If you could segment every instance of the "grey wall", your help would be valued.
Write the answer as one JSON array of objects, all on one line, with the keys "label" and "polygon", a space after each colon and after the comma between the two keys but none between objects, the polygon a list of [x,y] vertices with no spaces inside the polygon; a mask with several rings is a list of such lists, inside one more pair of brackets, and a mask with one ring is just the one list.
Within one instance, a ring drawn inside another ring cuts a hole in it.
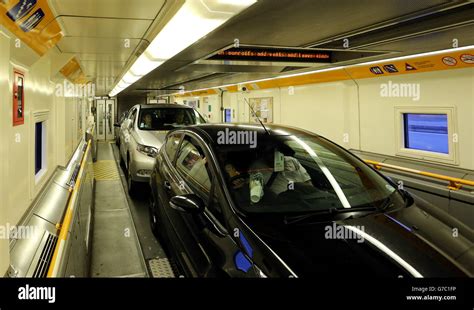
[{"label": "grey wall", "polygon": [[116,117],[117,121],[122,113],[127,111],[133,106],[137,104],[146,104],[147,102],[147,97],[145,93],[144,95],[128,96],[118,96],[117,101],[117,119]]}]

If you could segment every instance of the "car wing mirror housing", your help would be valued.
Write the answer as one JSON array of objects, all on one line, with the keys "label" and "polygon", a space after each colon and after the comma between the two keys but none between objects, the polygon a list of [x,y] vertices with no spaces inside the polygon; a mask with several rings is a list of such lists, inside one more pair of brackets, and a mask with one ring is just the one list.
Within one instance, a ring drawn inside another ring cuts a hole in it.
[{"label": "car wing mirror housing", "polygon": [[201,198],[194,194],[188,194],[184,195],[175,196],[170,199],[170,207],[178,211],[187,213],[192,214],[198,214],[203,212],[205,208],[205,203]]}]

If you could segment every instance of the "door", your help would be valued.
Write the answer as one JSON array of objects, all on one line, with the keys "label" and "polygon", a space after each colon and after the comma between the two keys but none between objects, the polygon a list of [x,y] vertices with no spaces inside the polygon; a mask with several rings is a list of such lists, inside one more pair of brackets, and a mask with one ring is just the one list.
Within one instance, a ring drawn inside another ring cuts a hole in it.
[{"label": "door", "polygon": [[184,137],[177,155],[175,167],[163,167],[162,171],[164,180],[163,180],[166,193],[162,202],[165,206],[165,215],[170,223],[171,241],[175,250],[175,254],[182,265],[186,267],[187,276],[200,277],[207,275],[212,266],[210,259],[203,246],[201,240],[201,233],[204,229],[203,222],[198,219],[199,215],[193,215],[175,210],[169,204],[169,200],[174,196],[192,193],[197,194],[207,205],[210,195],[212,181],[212,177],[206,163],[206,156],[202,149],[194,140],[189,137]]},{"label": "door", "polygon": [[113,127],[115,120],[115,100],[111,99],[103,100],[105,99],[98,99],[97,102],[96,125],[97,123],[97,136],[98,140],[102,141],[111,140],[115,139],[114,127]]},{"label": "door", "polygon": [[105,140],[105,128],[104,124],[105,120],[105,100],[97,100],[96,103],[97,108],[96,111],[96,124],[97,128],[96,129],[97,135],[97,139],[102,141]]}]

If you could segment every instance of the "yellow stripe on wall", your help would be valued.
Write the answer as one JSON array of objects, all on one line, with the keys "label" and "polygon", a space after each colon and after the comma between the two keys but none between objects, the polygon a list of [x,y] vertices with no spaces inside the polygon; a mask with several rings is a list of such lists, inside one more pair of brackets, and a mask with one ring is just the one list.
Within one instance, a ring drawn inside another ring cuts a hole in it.
[{"label": "yellow stripe on wall", "polygon": [[[269,89],[293,86],[340,81],[355,79],[377,78],[382,77],[438,71],[455,69],[470,68],[474,67],[474,48],[457,51],[450,51],[433,55],[424,55],[395,60],[382,61],[366,64],[355,65],[312,73],[276,78],[260,81],[255,81],[239,83],[239,85],[243,85],[250,90],[259,89]],[[175,96],[180,97],[197,96],[200,94],[205,94],[210,90],[203,90],[199,92],[191,92]],[[234,85],[225,87],[228,92],[238,92],[238,85]]]}]

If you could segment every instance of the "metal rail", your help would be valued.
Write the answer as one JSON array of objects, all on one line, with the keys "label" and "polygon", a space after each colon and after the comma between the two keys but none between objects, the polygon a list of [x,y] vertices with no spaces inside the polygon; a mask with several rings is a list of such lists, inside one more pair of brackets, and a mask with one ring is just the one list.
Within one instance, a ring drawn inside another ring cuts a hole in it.
[{"label": "metal rail", "polygon": [[386,168],[394,170],[406,172],[415,174],[435,179],[449,182],[448,188],[451,190],[457,190],[461,189],[463,185],[471,186],[474,187],[474,181],[472,181],[456,178],[434,173],[426,172],[414,169],[397,166],[378,162],[370,160],[365,160],[366,163],[374,166],[377,170],[381,170],[382,168]]},{"label": "metal rail", "polygon": [[86,164],[89,153],[91,146],[92,141],[88,141],[86,150],[83,155],[77,176],[78,176],[72,188],[68,201],[67,207],[62,223],[56,225],[59,231],[58,241],[55,248],[52,259],[51,263],[48,270],[47,277],[56,277],[58,273],[61,262],[65,249],[65,243],[67,239],[69,230],[73,216],[74,212],[76,212],[75,206],[76,200],[77,195],[81,185],[81,176]]}]

